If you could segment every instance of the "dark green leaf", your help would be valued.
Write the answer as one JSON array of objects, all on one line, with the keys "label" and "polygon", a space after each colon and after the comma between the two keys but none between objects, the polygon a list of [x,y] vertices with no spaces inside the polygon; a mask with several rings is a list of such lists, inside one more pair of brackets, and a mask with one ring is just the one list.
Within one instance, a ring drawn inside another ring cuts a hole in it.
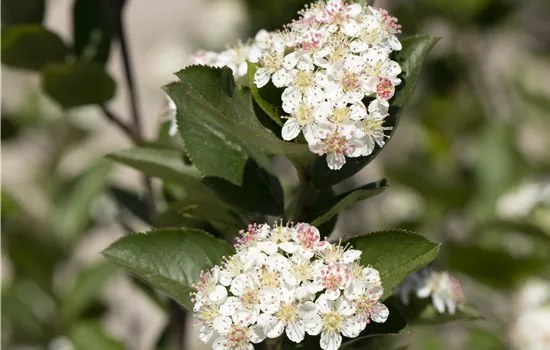
[{"label": "dark green leaf", "polygon": [[145,233],[133,234],[123,237],[104,250],[103,254],[110,260],[128,269],[161,291],[165,293],[187,309],[192,309],[189,293],[193,291],[192,284],[200,281],[200,272],[208,269],[221,262],[223,256],[230,256],[233,252],[232,248],[225,242],[215,238],[203,231],[194,229],[162,229]]},{"label": "dark green leaf", "polygon": [[269,159],[259,148],[269,153],[283,155],[300,164],[307,164],[314,156],[305,145],[284,142],[268,129],[263,126],[254,113],[251,95],[247,88],[235,85],[231,71],[228,67],[220,69],[200,66],[193,66],[176,73],[182,82],[168,84],[165,89],[176,104],[179,130],[184,141],[186,150],[194,165],[207,177],[218,177],[226,179],[236,185],[241,185],[246,161],[251,158],[260,166],[271,173],[273,173]]},{"label": "dark green leaf", "polygon": [[355,338],[343,341],[340,349],[363,349],[368,341],[373,337],[379,335],[398,334],[407,332],[407,322],[396,307],[391,303],[385,303],[389,310],[390,311],[389,316],[385,323],[379,323],[371,322],[359,336]]},{"label": "dark green leaf", "polygon": [[277,216],[281,215],[284,209],[284,193],[277,177],[273,175],[261,168],[254,162],[250,160],[245,164],[242,185],[238,186],[224,179],[213,177],[204,178],[204,182],[213,189],[228,203],[232,203],[251,212],[257,212]]},{"label": "dark green leaf", "polygon": [[1,20],[2,28],[23,24],[40,24],[43,20],[45,9],[45,0],[3,0],[1,3]]},{"label": "dark green leaf", "polygon": [[63,108],[69,108],[92,104],[101,104],[105,103],[114,97],[116,85],[114,81],[99,63],[92,62],[75,62],[63,64],[49,64],[45,66],[42,72],[43,74],[42,87],[46,94],[60,104]]},{"label": "dark green leaf", "polygon": [[[432,36],[422,35],[409,37],[402,40],[403,49],[396,53],[395,59],[400,65],[402,69],[402,73],[400,76],[403,82],[397,87],[395,95],[390,102],[390,109],[385,126],[390,126],[394,128],[386,135],[391,138],[397,127],[401,111],[412,95],[424,61],[431,49],[439,39]],[[382,149],[378,146],[370,156],[347,159],[346,163],[340,170],[336,171],[330,170],[326,164],[325,156],[319,159],[314,163],[312,181],[317,188],[322,188],[330,186],[340,182],[352,176],[373,160]]]},{"label": "dark green leaf", "polygon": [[[164,212],[157,216],[155,221],[158,225],[169,226],[181,226],[193,228],[203,228],[210,232],[210,228],[204,224],[209,223],[213,229],[221,233],[225,233],[232,237],[249,222],[243,222],[235,207],[229,205],[224,202],[212,191],[206,187],[204,191],[179,191],[175,201],[169,204],[168,209]],[[169,188],[174,192],[175,189]]]},{"label": "dark green leaf", "polygon": [[2,216],[2,238],[3,250],[6,251],[13,267],[14,275],[31,280],[38,285],[44,290],[48,292],[52,290],[53,276],[55,266],[61,261],[66,258],[66,253],[62,248],[58,241],[46,230],[37,228],[33,226],[32,218],[25,216],[21,217],[14,227],[7,226],[6,218]]},{"label": "dark green leaf", "polygon": [[106,23],[107,19],[105,15],[105,1],[99,0],[75,0],[73,7],[73,29],[74,51],[80,59],[94,61],[103,64],[107,62],[109,55],[112,35],[110,26]]},{"label": "dark green leaf", "polygon": [[2,322],[12,324],[18,332],[22,332],[23,336],[26,341],[39,339],[47,329],[46,325],[48,318],[53,316],[49,310],[53,310],[54,306],[53,301],[46,293],[35,284],[29,281],[23,280],[18,280],[8,287],[2,289],[1,301],[2,305]]},{"label": "dark green leaf", "polygon": [[[248,75],[250,90],[253,97],[256,102],[260,107],[274,122],[280,126],[284,125],[283,124],[280,117],[284,111],[280,110],[277,106],[267,101],[262,95],[268,93],[267,88],[259,89],[256,86],[254,82],[254,76],[257,69],[257,65],[252,63],[248,62]],[[277,91],[280,100],[281,95],[280,91]]]},{"label": "dark green leaf", "polygon": [[[383,179],[376,182],[370,183],[353,190],[328,199],[324,201],[320,200],[315,201],[311,216],[315,218],[311,223],[312,225],[317,226],[321,225],[329,220],[347,207],[362,200],[369,198],[382,192],[388,187],[387,181]],[[322,209],[316,209],[316,207],[322,207]]]},{"label": "dark green leaf", "polygon": [[62,39],[54,33],[34,24],[27,24],[7,28],[2,30],[1,41],[1,57],[2,63],[12,67],[33,70],[37,71],[43,68],[47,63],[58,62],[63,62],[69,51]]},{"label": "dark green leaf", "polygon": [[107,188],[108,176],[112,169],[111,163],[104,161],[99,161],[80,174],[67,194],[57,206],[56,215],[56,232],[64,243],[69,243],[85,229],[90,220],[90,216],[93,204],[97,201]]},{"label": "dark green leaf", "polygon": [[153,224],[149,216],[147,203],[135,193],[121,187],[115,186],[110,186],[109,192],[116,202],[123,208],[127,209],[131,213],[144,222],[152,226]]},{"label": "dark green leaf", "polygon": [[200,186],[200,182],[197,186],[197,184],[200,180],[200,174],[196,168],[184,164],[183,160],[183,156],[181,152],[173,149],[148,147],[135,147],[135,148],[124,150],[109,154],[107,158],[111,159],[134,168],[149,176],[156,177],[168,182],[185,186],[185,187]]},{"label": "dark green leaf", "polygon": [[23,210],[21,205],[17,199],[4,187],[1,191],[1,214],[4,218],[8,215],[17,215],[21,214]]},{"label": "dark green leaf", "polygon": [[120,342],[108,335],[99,322],[93,321],[85,321],[79,323],[72,327],[69,333],[69,337],[73,344],[75,350],[96,350],[100,349],[105,350],[124,350],[125,346]]},{"label": "dark green leaf", "polygon": [[362,251],[361,262],[364,266],[371,265],[379,271],[385,293],[384,298],[388,297],[393,289],[408,275],[414,271],[430,263],[438,254],[440,245],[431,242],[419,235],[403,230],[390,230],[376,232],[360,236],[354,237],[344,242],[343,244],[351,244],[354,248]]},{"label": "dark green leaf", "polygon": [[530,257],[514,257],[504,250],[489,249],[473,245],[468,245],[448,244],[445,250],[450,268],[468,275],[473,278],[492,287],[506,289],[513,288],[528,277],[544,271],[547,263],[545,259]]},{"label": "dark green leaf", "polygon": [[60,307],[60,315],[62,324],[66,326],[70,325],[79,318],[80,315],[94,302],[105,283],[109,278],[113,276],[116,271],[116,267],[111,263],[103,261],[95,265],[80,271],[74,284],[70,290],[65,294]]}]

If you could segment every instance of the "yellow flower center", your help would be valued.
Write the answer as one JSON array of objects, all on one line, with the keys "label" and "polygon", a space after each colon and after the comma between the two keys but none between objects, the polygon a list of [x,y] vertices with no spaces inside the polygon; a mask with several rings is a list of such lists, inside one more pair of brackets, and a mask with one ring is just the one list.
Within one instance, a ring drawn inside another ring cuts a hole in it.
[{"label": "yellow flower center", "polygon": [[340,330],[341,323],[343,322],[343,316],[342,316],[335,311],[331,311],[327,313],[322,315],[322,319],[323,327],[326,330],[336,331],[339,332]]},{"label": "yellow flower center", "polygon": [[281,304],[281,308],[280,309],[277,313],[277,317],[281,320],[287,324],[297,319],[298,317],[296,310],[296,308],[291,304]]},{"label": "yellow flower center", "polygon": [[261,286],[265,288],[274,288],[279,287],[280,282],[279,281],[279,273],[275,271],[270,270],[265,267],[263,267],[261,283]]},{"label": "yellow flower center", "polygon": [[300,105],[296,113],[296,117],[299,124],[301,126],[307,125],[313,123],[314,121],[313,111],[309,107],[302,105]]},{"label": "yellow flower center", "polygon": [[314,86],[313,73],[312,71],[298,71],[293,85],[303,90],[307,88],[312,87]]},{"label": "yellow flower center", "polygon": [[336,108],[333,112],[332,116],[330,117],[330,121],[333,123],[338,124],[345,121],[349,119],[349,112],[348,108]]}]

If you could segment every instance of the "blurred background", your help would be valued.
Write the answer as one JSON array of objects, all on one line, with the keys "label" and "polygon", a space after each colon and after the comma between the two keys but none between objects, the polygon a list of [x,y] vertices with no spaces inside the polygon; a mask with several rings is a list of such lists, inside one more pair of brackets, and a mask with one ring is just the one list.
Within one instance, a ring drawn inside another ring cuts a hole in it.
[{"label": "blurred background", "polygon": [[[389,9],[403,25],[403,35],[428,34],[441,37],[425,65],[415,93],[401,119],[401,125],[379,157],[359,173],[337,187],[344,191],[386,176],[391,186],[382,194],[342,212],[332,236],[336,237],[392,228],[406,228],[445,244],[434,266],[451,271],[461,281],[467,300],[483,314],[482,320],[410,328],[411,334],[397,340],[414,349],[550,349],[550,100],[550,2],[546,0],[385,0],[374,4]],[[2,252],[2,348],[7,349],[165,349],[173,345],[177,314],[169,303],[144,285],[106,262],[99,252],[130,229],[145,230],[149,224],[142,219],[144,186],[138,173],[103,159],[104,155],[133,145],[97,105],[66,110],[46,95],[38,72],[14,66],[4,55],[5,31],[14,26],[35,22],[55,33],[71,48],[76,41],[75,18],[94,19],[90,1],[54,0],[2,1],[2,6]],[[166,119],[166,100],[160,87],[174,79],[172,73],[184,67],[188,56],[199,49],[220,50],[252,36],[261,28],[273,30],[290,21],[306,2],[299,0],[200,0],[112,1],[120,4],[127,45],[145,138],[156,138]],[[113,40],[107,55],[100,60],[116,84],[116,93],[107,105],[110,112],[130,124],[132,112],[119,40]],[[296,178],[286,161],[276,159],[283,186],[292,187]],[[185,327],[185,349],[203,349],[193,327]]]}]

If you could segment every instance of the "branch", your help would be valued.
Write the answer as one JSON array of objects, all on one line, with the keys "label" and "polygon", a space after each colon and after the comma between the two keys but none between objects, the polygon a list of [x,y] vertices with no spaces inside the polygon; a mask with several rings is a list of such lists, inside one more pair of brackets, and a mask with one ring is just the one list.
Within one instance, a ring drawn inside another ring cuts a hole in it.
[{"label": "branch", "polygon": [[141,137],[142,131],[142,124],[138,101],[137,93],[134,81],[132,63],[128,49],[127,42],[125,34],[122,11],[121,9],[124,4],[125,0],[119,0],[117,5],[117,1],[112,1],[114,8],[120,11],[119,15],[116,18],[115,29],[120,45],[122,57],[126,83],[130,97],[130,105],[136,134]]},{"label": "branch", "polygon": [[107,120],[114,124],[115,125],[127,136],[135,143],[140,139],[136,136],[134,130],[104,105],[101,105],[100,107],[104,114]]}]

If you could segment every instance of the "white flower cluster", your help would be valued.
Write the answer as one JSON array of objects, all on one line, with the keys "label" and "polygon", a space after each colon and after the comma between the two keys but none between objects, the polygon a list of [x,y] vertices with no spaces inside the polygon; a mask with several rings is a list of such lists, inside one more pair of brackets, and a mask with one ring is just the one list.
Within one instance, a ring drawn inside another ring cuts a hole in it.
[{"label": "white flower cluster", "polygon": [[424,268],[411,274],[396,288],[395,293],[400,295],[403,304],[408,305],[410,301],[410,294],[413,293],[419,298],[423,299],[431,297],[433,305],[439,313],[443,313],[447,310],[448,313],[453,314],[464,306],[465,298],[458,280],[447,272],[443,271],[435,271],[430,268]]},{"label": "white flower cluster", "polygon": [[297,343],[302,342],[306,334],[320,335],[320,348],[327,350],[336,350],[341,346],[342,336],[352,338],[357,337],[370,321],[385,322],[389,314],[387,307],[379,301],[383,293],[380,277],[377,270],[359,265],[361,251],[320,240],[319,229],[305,223],[294,225],[250,225],[246,231],[241,231],[236,246],[236,254],[226,259],[222,267],[216,266],[202,275],[201,281],[194,286],[197,291],[192,294],[195,316],[199,320],[201,341],[207,342],[216,331],[219,336],[214,342],[213,350],[253,350],[253,344],[268,338],[276,338],[285,333],[290,340]]},{"label": "white flower cluster", "polygon": [[[270,81],[277,87],[285,89],[282,95],[282,109],[289,114],[282,130],[282,139],[291,140],[303,133],[311,151],[320,155],[326,154],[329,168],[340,169],[346,161],[346,157],[355,157],[371,155],[377,143],[380,147],[384,145],[384,131],[392,128],[383,126],[389,107],[388,100],[394,95],[395,87],[402,81],[397,77],[402,71],[398,63],[390,59],[391,52],[402,48],[396,36],[400,31],[400,25],[387,11],[360,4],[349,4],[344,0],[330,0],[312,4],[300,13],[301,17],[287,26],[281,33],[271,33],[269,39],[260,44],[261,51],[258,69],[255,74],[255,85],[262,88]],[[365,97],[374,98],[367,107],[363,102]]]}]

